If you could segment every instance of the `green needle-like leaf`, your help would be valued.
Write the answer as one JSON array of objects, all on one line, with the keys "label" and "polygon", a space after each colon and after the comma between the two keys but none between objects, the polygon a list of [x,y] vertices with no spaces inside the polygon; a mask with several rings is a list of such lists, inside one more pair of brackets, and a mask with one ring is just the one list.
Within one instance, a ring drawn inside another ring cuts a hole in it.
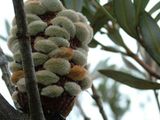
[{"label": "green needle-like leaf", "polygon": [[146,80],[139,78],[136,77],[126,73],[118,71],[106,69],[107,70],[99,70],[100,73],[115,80],[116,81],[121,82],[121,83],[129,86],[135,88],[144,90],[155,89],[160,89],[160,84],[155,82],[152,82],[148,80]]},{"label": "green needle-like leaf", "polygon": [[119,25],[131,36],[135,38],[137,37],[136,30],[136,17],[135,8],[132,2],[130,1],[132,0],[113,0],[113,7],[115,14],[117,20]]},{"label": "green needle-like leaf", "polygon": [[140,21],[140,31],[141,29],[144,45],[144,46],[146,50],[155,61],[160,65],[160,29],[156,22],[149,14],[145,13],[141,16]]}]

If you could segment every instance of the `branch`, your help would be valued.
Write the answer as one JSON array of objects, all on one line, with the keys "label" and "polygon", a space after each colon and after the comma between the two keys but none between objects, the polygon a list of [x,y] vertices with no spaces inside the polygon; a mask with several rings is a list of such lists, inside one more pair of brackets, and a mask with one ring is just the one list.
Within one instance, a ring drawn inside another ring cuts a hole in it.
[{"label": "branch", "polygon": [[1,94],[0,95],[0,119],[3,120],[29,120],[29,117],[28,116],[17,111],[5,100]]},{"label": "branch", "polygon": [[86,116],[85,111],[84,113],[83,109],[78,100],[77,99],[76,104],[79,109],[81,113],[84,118],[84,120],[90,120],[90,118]]},{"label": "branch", "polygon": [[11,95],[13,93],[14,89],[14,88],[11,83],[10,78],[10,73],[8,69],[8,61],[1,48],[0,46],[0,67],[2,71],[2,78],[4,81]]},{"label": "branch", "polygon": [[30,40],[28,36],[28,34],[26,22],[26,17],[24,11],[24,7],[23,0],[12,0],[13,2],[15,14],[16,22],[17,22],[17,26],[18,30],[17,35],[20,46],[20,50],[22,57],[22,61],[24,69],[25,77],[26,86],[27,90],[27,94],[29,103],[30,114],[31,120],[45,120],[41,103],[38,88],[36,83],[36,79],[34,67],[33,60],[31,56],[31,47]]},{"label": "branch", "polygon": [[129,48],[125,48],[127,52],[127,54],[126,55],[132,58],[144,68],[150,75],[155,77],[159,79],[160,79],[160,74],[159,74],[155,71],[148,65],[141,60],[137,55],[132,52]]},{"label": "branch", "polygon": [[101,98],[97,92],[97,91],[94,85],[92,83],[92,88],[91,88],[93,93],[92,98],[95,100],[101,114],[104,120],[108,120],[107,116],[106,115],[103,107]]}]

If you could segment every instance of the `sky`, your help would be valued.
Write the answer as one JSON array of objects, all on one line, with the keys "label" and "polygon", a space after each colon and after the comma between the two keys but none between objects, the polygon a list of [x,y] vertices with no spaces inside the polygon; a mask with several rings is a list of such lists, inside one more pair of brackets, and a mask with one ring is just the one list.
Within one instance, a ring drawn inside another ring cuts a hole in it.
[{"label": "sky", "polygon": [[[160,116],[158,111],[152,91],[139,91],[135,89],[122,85],[120,88],[121,93],[128,95],[132,101],[131,108],[124,116],[121,120],[160,120]],[[12,2],[11,0],[4,0],[0,5],[0,17],[1,15],[0,24],[1,28],[0,30],[0,34],[5,35],[6,35],[5,27],[4,25],[4,21],[5,19],[9,21],[11,23],[12,18],[14,17],[14,13],[13,9]],[[122,64],[122,61],[117,61],[117,57],[121,57],[118,55],[114,55],[114,57],[111,53],[102,51],[101,52],[100,47],[99,47],[95,49],[90,49],[88,60],[91,66],[91,69],[94,69],[95,65],[99,62],[99,59],[95,59],[95,55],[97,58],[101,58],[101,60],[106,59],[106,57],[111,57],[111,61],[116,64]],[[102,118],[100,114],[98,114],[98,109],[92,106],[93,102],[93,101],[87,92],[82,92],[80,96],[84,98],[85,98],[83,103],[82,101],[82,106],[89,117],[91,117],[91,120],[102,120]],[[13,104],[5,86],[4,82],[0,79],[0,92],[13,106]],[[130,38],[123,30],[121,30],[123,37],[131,40],[126,44],[131,47],[133,51],[136,50],[136,44],[134,40],[135,39]],[[8,49],[5,43],[0,41],[1,43],[0,45],[6,54],[11,54],[11,53]],[[96,35],[96,38],[99,39],[104,40],[104,44],[113,44],[110,42],[106,42],[107,37],[102,35]],[[147,6],[147,9],[151,8],[154,4],[155,4],[160,0],[150,0],[149,6]],[[111,120],[112,114],[110,113],[107,105],[104,105],[105,107],[106,112]],[[75,116],[75,112],[73,111],[69,117],[68,120],[69,120]],[[104,4],[106,0],[101,0],[101,3]],[[144,106],[145,109],[141,110],[140,106]],[[78,111],[75,106],[74,111]],[[81,117],[77,120],[83,120]],[[0,75],[1,77],[1,72]]]}]

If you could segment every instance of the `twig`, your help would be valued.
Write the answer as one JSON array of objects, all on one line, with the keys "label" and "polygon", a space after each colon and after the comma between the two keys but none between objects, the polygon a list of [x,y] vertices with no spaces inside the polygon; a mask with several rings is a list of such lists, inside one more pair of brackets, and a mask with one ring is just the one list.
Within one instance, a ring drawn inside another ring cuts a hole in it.
[{"label": "twig", "polygon": [[92,88],[91,88],[93,93],[92,98],[95,100],[101,114],[104,120],[108,120],[108,119],[103,107],[101,98],[97,92],[95,87],[92,83]]},{"label": "twig", "polygon": [[22,61],[24,69],[25,77],[26,86],[27,90],[27,94],[29,103],[30,114],[31,120],[45,120],[45,118],[43,112],[42,106],[41,104],[40,97],[37,84],[36,83],[36,79],[34,67],[33,60],[31,56],[31,47],[30,40],[28,36],[28,34],[26,22],[26,17],[24,11],[24,7],[23,0],[12,0],[13,2],[15,14],[16,21],[18,30],[17,35],[20,46],[20,50],[22,57]]},{"label": "twig", "polygon": [[8,69],[8,62],[6,56],[4,54],[2,49],[1,48],[0,46],[0,67],[2,71],[2,78],[4,81],[11,95],[13,93],[14,89],[14,88],[11,83],[10,78],[10,73]]},{"label": "twig", "polygon": [[81,113],[84,118],[84,120],[90,120],[90,118],[86,116],[85,111],[84,113],[83,109],[78,100],[77,99],[76,104],[79,109]]},{"label": "twig", "polygon": [[156,101],[159,111],[160,114],[160,103],[158,97],[158,92],[155,90],[153,90]]},{"label": "twig", "polygon": [[148,65],[141,60],[137,55],[132,52],[129,48],[125,48],[127,52],[127,54],[126,55],[132,58],[144,68],[150,75],[156,77],[158,79],[160,79],[160,74],[159,74],[155,71]]}]

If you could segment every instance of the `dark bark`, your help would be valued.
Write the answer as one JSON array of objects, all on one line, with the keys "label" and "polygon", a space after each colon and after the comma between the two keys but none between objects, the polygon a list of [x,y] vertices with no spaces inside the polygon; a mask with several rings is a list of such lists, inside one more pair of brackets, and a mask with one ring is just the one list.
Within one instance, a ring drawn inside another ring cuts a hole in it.
[{"label": "dark bark", "polygon": [[26,115],[21,113],[13,108],[4,98],[0,93],[0,120],[29,120],[29,117]]},{"label": "dark bark", "polygon": [[45,120],[41,103],[40,98],[40,97],[37,84],[36,83],[36,79],[34,67],[33,60],[31,56],[31,46],[30,41],[27,30],[26,18],[24,10],[24,7],[23,0],[13,0],[13,2],[15,14],[16,21],[18,30],[17,35],[20,46],[20,50],[22,57],[22,61],[25,75],[25,79],[27,91],[27,93],[29,104],[30,114],[31,120]]},{"label": "dark bark", "polygon": [[1,48],[0,49],[0,66],[2,73],[2,78],[4,81],[11,95],[13,93],[14,89],[14,88],[11,83],[10,78],[10,73],[8,69],[8,61],[6,57]]}]

